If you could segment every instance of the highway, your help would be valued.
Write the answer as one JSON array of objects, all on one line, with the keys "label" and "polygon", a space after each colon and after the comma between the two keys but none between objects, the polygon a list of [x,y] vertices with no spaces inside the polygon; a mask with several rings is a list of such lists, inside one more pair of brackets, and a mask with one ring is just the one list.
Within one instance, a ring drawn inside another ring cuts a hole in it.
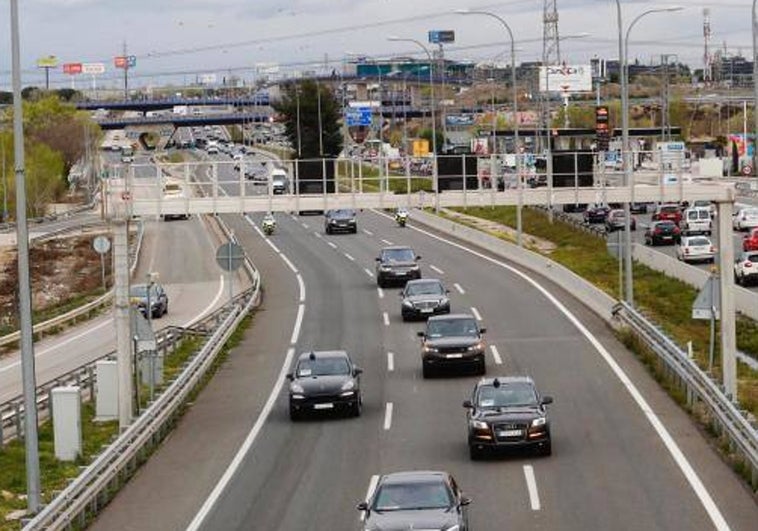
[{"label": "highway", "polygon": [[[342,530],[362,528],[354,505],[365,497],[373,476],[403,469],[442,469],[453,473],[465,492],[474,499],[470,512],[473,529],[753,529],[758,512],[754,500],[712,449],[689,418],[667,396],[636,359],[617,342],[603,322],[548,279],[523,274],[481,250],[471,250],[410,227],[401,229],[385,216],[367,211],[359,215],[359,234],[324,236],[321,216],[296,218],[278,213],[279,230],[268,242],[242,216],[225,216],[264,277],[264,303],[246,337],[178,425],[177,430],[92,526],[96,529],[193,529]],[[417,332],[424,324],[400,321],[398,289],[378,290],[373,275],[374,259],[382,245],[409,244],[422,256],[423,276],[441,278],[451,291],[453,310],[479,314],[488,330],[488,374],[531,374],[542,393],[552,395],[553,456],[544,459],[525,453],[474,463],[468,459],[463,401],[471,391],[476,377],[463,375],[422,381]],[[363,369],[364,414],[359,419],[319,418],[293,424],[288,418],[282,380],[293,355],[306,349],[345,348]]]}]

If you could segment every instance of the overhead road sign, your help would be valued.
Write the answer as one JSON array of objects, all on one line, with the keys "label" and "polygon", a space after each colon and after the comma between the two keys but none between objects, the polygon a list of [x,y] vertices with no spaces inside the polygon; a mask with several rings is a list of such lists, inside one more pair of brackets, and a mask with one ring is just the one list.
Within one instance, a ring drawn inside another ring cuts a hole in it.
[{"label": "overhead road sign", "polygon": [[455,42],[455,32],[452,30],[430,30],[428,33],[428,42],[434,44],[438,44],[451,43]]},{"label": "overhead road sign", "polygon": [[345,109],[345,122],[348,127],[363,126],[370,126],[372,123],[372,107],[358,107],[356,108],[349,108]]},{"label": "overhead road sign", "polygon": [[539,79],[540,87],[540,91],[558,92],[567,93],[592,91],[592,69],[590,65],[555,65],[553,66],[544,66],[540,67],[540,75]]}]

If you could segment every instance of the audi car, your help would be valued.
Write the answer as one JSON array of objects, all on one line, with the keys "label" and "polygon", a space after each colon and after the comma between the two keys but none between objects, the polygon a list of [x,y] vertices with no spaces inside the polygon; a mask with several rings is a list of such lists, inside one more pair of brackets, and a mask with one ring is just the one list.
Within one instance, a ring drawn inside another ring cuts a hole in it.
[{"label": "audi car", "polygon": [[480,375],[486,374],[485,351],[486,346],[483,338],[486,328],[480,328],[476,318],[468,314],[450,314],[431,317],[427,320],[426,330],[417,333],[422,339],[422,370],[424,378],[429,378],[440,369],[457,368],[464,366],[473,368]]},{"label": "audi car", "polygon": [[347,352],[340,351],[314,351],[302,353],[298,358],[293,372],[286,375],[289,382],[289,412],[291,420],[299,420],[304,414],[323,412],[340,412],[360,416],[362,409],[362,400],[360,386],[360,377],[362,370],[353,363]]},{"label": "audi car", "polygon": [[357,509],[363,512],[365,520],[362,527],[366,531],[410,530],[441,531],[469,531],[468,510],[471,499],[464,495],[453,476],[446,472],[430,471],[408,471],[387,474],[380,477],[375,488],[367,501],[358,504]]},{"label": "audi car", "polygon": [[552,403],[552,396],[540,396],[532,379],[525,376],[510,376],[482,379],[476,384],[471,399],[464,402],[463,407],[467,409],[468,443],[471,460],[482,458],[484,452],[525,447],[536,449],[541,455],[551,455],[551,447],[550,424],[545,406]]},{"label": "audi car", "polygon": [[450,313],[450,300],[448,296],[449,291],[446,289],[441,281],[437,279],[418,279],[407,282],[405,287],[400,294],[401,298],[401,313],[403,321],[415,318],[426,318],[432,315]]}]

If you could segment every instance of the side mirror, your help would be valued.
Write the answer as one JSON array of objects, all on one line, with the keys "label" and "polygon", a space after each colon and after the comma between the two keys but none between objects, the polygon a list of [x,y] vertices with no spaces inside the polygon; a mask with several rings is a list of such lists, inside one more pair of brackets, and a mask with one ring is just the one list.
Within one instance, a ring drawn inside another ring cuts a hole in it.
[{"label": "side mirror", "polygon": [[543,396],[541,400],[541,405],[545,405],[552,404],[553,402],[553,397],[549,396]]},{"label": "side mirror", "polygon": [[421,338],[425,337],[425,332],[421,331],[418,331],[417,334],[418,337],[423,337]]},{"label": "side mirror", "polygon": [[369,508],[368,507],[368,503],[364,501],[357,504],[356,507],[357,510],[362,511],[368,512]]},{"label": "side mirror", "polygon": [[460,505],[463,506],[467,506],[471,504],[472,503],[472,499],[468,497],[464,496],[462,496],[460,500]]},{"label": "side mirror", "polygon": [[416,255],[415,260],[420,260],[422,257],[421,256],[417,256]]},{"label": "side mirror", "polygon": [[445,289],[445,293],[446,295],[450,294],[450,290],[449,289]]},{"label": "side mirror", "polygon": [[353,370],[353,375],[356,376],[357,376],[363,373],[363,369],[359,367],[354,367]]},{"label": "side mirror", "polygon": [[292,373],[288,373],[287,375],[286,373],[286,379],[292,381],[294,380],[294,377]]},{"label": "side mirror", "polygon": [[473,405],[471,401],[469,400],[465,400],[462,405],[464,408],[469,409],[473,409]]},{"label": "side mirror", "polygon": [[381,258],[377,257],[375,259],[376,262],[380,262],[381,260]]},{"label": "side mirror", "polygon": [[480,327],[480,334],[485,334],[487,332],[487,328],[486,327],[482,327],[481,329]]}]

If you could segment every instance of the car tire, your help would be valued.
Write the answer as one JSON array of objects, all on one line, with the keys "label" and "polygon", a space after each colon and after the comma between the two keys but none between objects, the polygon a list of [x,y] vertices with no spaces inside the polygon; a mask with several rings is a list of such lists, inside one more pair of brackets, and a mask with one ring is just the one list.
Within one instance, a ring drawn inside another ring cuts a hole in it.
[{"label": "car tire", "polygon": [[469,452],[470,460],[473,461],[480,461],[483,457],[483,450],[478,448],[474,446],[469,446]]},{"label": "car tire", "polygon": [[484,357],[482,357],[482,358],[478,363],[477,361],[476,369],[477,375],[483,376],[486,375],[486,363]]},{"label": "car tire", "polygon": [[357,227],[353,228],[352,232],[353,234],[357,234]]},{"label": "car tire", "polygon": [[290,404],[289,410],[289,414],[291,421],[295,422],[301,420],[302,416],[302,412],[298,411],[295,407],[294,409]]},{"label": "car tire", "polygon": [[539,455],[547,457],[552,455],[552,449],[551,442],[549,439],[547,442],[542,445],[539,449]]},{"label": "car tire", "polygon": [[424,379],[428,379],[432,377],[433,376],[433,372],[432,367],[428,364],[424,362],[422,362],[422,375]]},{"label": "car tire", "polygon": [[351,407],[350,412],[351,416],[356,417],[360,417],[362,412],[362,397],[359,395],[357,400],[353,406]]}]

